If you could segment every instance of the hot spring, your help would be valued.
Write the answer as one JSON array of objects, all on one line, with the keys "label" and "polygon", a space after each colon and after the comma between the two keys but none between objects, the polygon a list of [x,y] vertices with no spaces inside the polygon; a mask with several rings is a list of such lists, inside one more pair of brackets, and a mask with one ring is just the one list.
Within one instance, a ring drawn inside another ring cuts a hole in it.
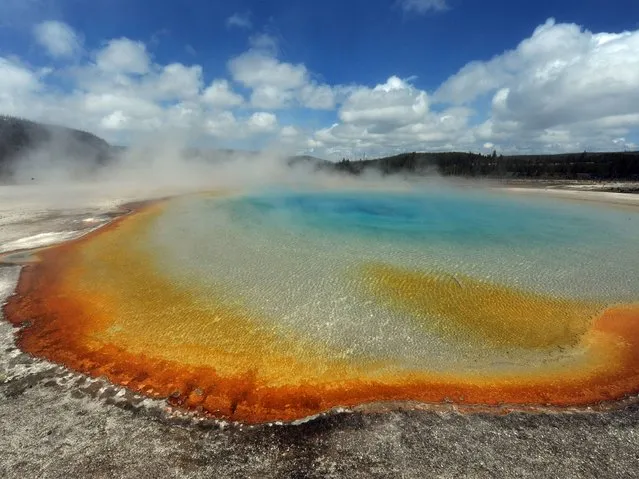
[{"label": "hot spring", "polygon": [[83,238],[38,252],[39,262],[24,267],[17,293],[4,308],[10,321],[22,326],[18,339],[23,350],[93,376],[103,376],[118,384],[207,416],[250,422],[298,419],[337,407],[391,401],[533,408],[537,406],[578,407],[626,398],[639,392],[639,218],[636,210],[519,197],[473,189],[433,188],[406,191],[269,189],[257,192],[193,195],[152,203]]}]

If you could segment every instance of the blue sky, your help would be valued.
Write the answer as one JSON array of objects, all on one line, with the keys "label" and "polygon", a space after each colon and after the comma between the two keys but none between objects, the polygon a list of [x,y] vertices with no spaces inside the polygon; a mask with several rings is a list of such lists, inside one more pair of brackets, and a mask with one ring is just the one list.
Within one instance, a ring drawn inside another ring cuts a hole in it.
[{"label": "blue sky", "polygon": [[0,112],[86,128],[116,143],[133,143],[141,136],[184,129],[191,143],[253,149],[275,145],[328,157],[372,155],[408,150],[543,151],[637,149],[639,117],[639,3],[633,0],[538,1],[534,2],[451,0],[328,1],[318,2],[266,1],[257,2],[102,0],[3,0],[0,4]]}]

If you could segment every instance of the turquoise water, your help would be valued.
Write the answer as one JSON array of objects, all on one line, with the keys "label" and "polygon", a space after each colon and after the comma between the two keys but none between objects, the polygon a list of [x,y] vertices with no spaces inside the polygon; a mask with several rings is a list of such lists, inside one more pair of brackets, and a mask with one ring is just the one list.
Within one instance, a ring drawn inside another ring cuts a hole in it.
[{"label": "turquoise water", "polygon": [[160,269],[177,283],[210,288],[210,297],[258,312],[270,330],[294,331],[332,346],[352,358],[385,358],[401,362],[403,367],[451,368],[451,358],[458,358],[465,367],[499,359],[468,343],[445,343],[362,291],[362,265],[379,262],[418,271],[468,275],[483,280],[558,297],[594,299],[610,303],[639,301],[639,214],[629,210],[547,200],[523,199],[511,195],[450,188],[400,193],[376,190],[299,192],[286,190],[220,197],[191,197],[172,202],[154,224],[144,241],[153,246]]},{"label": "turquoise water", "polygon": [[385,240],[439,242],[478,246],[497,243],[508,245],[548,245],[553,244],[572,245],[599,243],[603,246],[626,240],[637,233],[637,216],[619,210],[607,209],[603,210],[559,203],[522,201],[495,195],[465,193],[455,190],[438,190],[434,192],[418,192],[410,194],[358,192],[273,193],[246,197],[232,202],[229,208],[237,221],[263,221],[263,217],[279,221],[288,228],[300,229],[309,228],[341,234],[382,236]]},{"label": "turquoise water", "polygon": [[622,209],[544,200],[524,200],[507,195],[455,189],[439,189],[400,194],[385,192],[274,192],[228,200],[221,205],[234,228],[260,229],[262,234],[293,238],[291,248],[306,242],[321,250],[333,243],[337,251],[358,256],[363,260],[388,260],[402,265],[429,270],[454,268],[458,272],[518,285],[542,292],[623,301],[634,300],[639,289],[637,282],[639,267],[639,214]]}]

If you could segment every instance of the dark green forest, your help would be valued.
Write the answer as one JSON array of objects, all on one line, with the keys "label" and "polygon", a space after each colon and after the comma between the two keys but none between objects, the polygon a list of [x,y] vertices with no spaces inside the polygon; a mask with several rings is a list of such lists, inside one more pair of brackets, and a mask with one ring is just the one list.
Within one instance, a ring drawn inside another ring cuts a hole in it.
[{"label": "dark green forest", "polygon": [[323,162],[320,167],[355,174],[360,174],[366,171],[378,171],[384,174],[430,174],[435,173],[447,176],[505,178],[563,180],[639,180],[639,152],[589,152],[549,155],[503,156],[494,152],[490,155],[457,152],[441,153],[418,153],[414,152],[376,159],[352,161],[348,159],[329,165]]}]

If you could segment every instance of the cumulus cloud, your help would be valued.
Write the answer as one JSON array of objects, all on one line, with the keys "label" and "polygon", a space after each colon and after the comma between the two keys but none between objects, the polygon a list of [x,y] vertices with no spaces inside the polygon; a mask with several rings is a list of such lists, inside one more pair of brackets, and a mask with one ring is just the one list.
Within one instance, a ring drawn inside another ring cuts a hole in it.
[{"label": "cumulus cloud", "polygon": [[323,148],[339,156],[358,157],[367,154],[377,154],[396,153],[408,151],[430,151],[459,149],[461,144],[463,149],[472,141],[469,131],[468,120],[473,111],[465,108],[452,108],[439,113],[429,112],[411,123],[405,123],[389,128],[387,123],[351,123],[347,122],[337,123],[328,128],[322,129],[316,132],[314,138],[315,148]]},{"label": "cumulus cloud", "polygon": [[233,91],[228,81],[224,79],[218,79],[213,81],[209,87],[203,92],[203,101],[207,104],[215,108],[228,108],[237,106],[243,103],[243,97]]},{"label": "cumulus cloud", "polygon": [[105,48],[98,52],[96,59],[97,65],[102,71],[116,73],[126,73],[143,74],[148,72],[150,64],[150,59],[144,43],[131,40],[127,38],[110,40]]},{"label": "cumulus cloud", "polygon": [[385,84],[380,84],[371,89],[364,87],[356,90],[348,97],[339,114],[342,121],[348,123],[368,125],[373,129],[388,131],[404,125],[417,122],[423,118],[428,110],[428,100],[426,92],[418,90],[396,76],[391,76]]},{"label": "cumulus cloud", "polygon": [[[435,99],[450,103],[467,104],[485,95],[492,95],[491,118],[477,130],[478,137],[509,142],[529,143],[534,137],[538,138],[538,144],[532,143],[532,147],[557,148],[561,143],[573,146],[581,145],[587,134],[602,129],[611,129],[607,133],[621,135],[628,133],[628,128],[636,127],[635,116],[639,111],[639,31],[616,33],[593,33],[573,24],[558,24],[552,18],[534,31],[531,37],[524,40],[513,50],[507,51],[486,62],[473,62],[465,66],[442,85],[435,94]],[[602,137],[600,132],[594,138]]]},{"label": "cumulus cloud", "polygon": [[120,110],[114,110],[113,112],[103,117],[101,121],[101,125],[104,129],[111,130],[121,130],[126,128],[128,124],[128,119],[126,115]]},{"label": "cumulus cloud", "polygon": [[594,34],[573,24],[557,24],[551,19],[536,29],[531,37],[521,42],[515,50],[508,51],[486,62],[472,62],[465,66],[442,85],[434,95],[438,100],[456,103],[467,103],[486,93],[497,92],[494,101],[498,108],[527,109],[533,104],[525,104],[524,97],[539,94],[534,100],[539,110],[544,109],[550,113],[558,104],[568,101],[573,107],[587,96],[591,100],[603,101],[609,108],[616,111],[620,106],[618,100],[611,102],[607,101],[637,91],[635,87],[639,78],[638,60],[639,32],[625,32],[618,34],[601,33]]},{"label": "cumulus cloud", "polygon": [[449,7],[447,0],[399,0],[398,3],[402,9],[406,12],[413,12],[419,14],[424,14],[431,11],[443,11],[448,9]]},{"label": "cumulus cloud", "polygon": [[42,85],[38,77],[37,73],[13,59],[9,59],[0,57],[0,114],[6,115],[10,115],[28,118],[35,114],[39,113],[34,104],[37,97],[42,88]]},{"label": "cumulus cloud", "polygon": [[46,50],[48,54],[55,58],[68,57],[72,57],[81,51],[81,41],[73,28],[63,22],[55,21],[46,21],[35,26],[34,33],[36,41]]},{"label": "cumulus cloud", "polygon": [[139,119],[158,117],[161,115],[161,107],[152,101],[141,98],[131,94],[119,93],[96,93],[89,92],[79,97],[81,100],[81,105],[85,111],[89,113],[108,114],[106,113],[116,112],[120,115],[128,116]]},{"label": "cumulus cloud", "polygon": [[246,139],[254,135],[262,135],[274,132],[278,128],[278,123],[276,115],[266,112],[256,112],[247,117],[239,118],[232,112],[228,111],[207,114],[204,125],[207,134],[217,138],[234,139]]},{"label": "cumulus cloud", "polygon": [[258,133],[271,132],[277,128],[277,119],[276,115],[271,113],[265,112],[256,112],[248,119],[247,124],[249,128],[253,131]]},{"label": "cumulus cloud", "polygon": [[252,90],[250,101],[253,107],[265,109],[280,109],[299,105],[310,109],[332,109],[335,105],[335,95],[332,88],[328,85],[318,83],[312,80],[310,73],[304,64],[300,63],[295,64],[281,61],[276,56],[271,37],[260,35],[261,40],[251,40],[252,48],[248,51],[230,60],[228,66],[234,80]]},{"label": "cumulus cloud", "polygon": [[[593,33],[573,24],[559,24],[550,19],[517,45],[489,60],[469,62],[434,91],[425,91],[413,77],[408,79],[393,75],[375,85],[336,85],[321,81],[304,62],[284,59],[274,38],[264,33],[252,36],[247,51],[227,61],[228,78],[218,74],[211,82],[201,65],[175,62],[157,64],[145,43],[127,38],[110,39],[95,51],[70,63],[35,66],[14,56],[0,57],[0,112],[86,129],[121,144],[136,135],[161,130],[182,131],[185,136],[209,138],[216,142],[241,141],[253,147],[273,139],[299,151],[310,151],[318,155],[353,157],[422,150],[462,150],[512,152],[550,152],[637,148],[639,129],[639,32]],[[313,114],[309,110],[324,110],[326,122],[311,129]],[[61,48],[47,52],[56,58],[64,54]],[[59,88],[59,78],[63,77],[70,88]]]},{"label": "cumulus cloud", "polygon": [[179,63],[160,65],[153,63],[143,43],[124,38],[109,41],[94,54],[95,61],[65,70],[65,76],[75,84],[69,92],[63,92],[53,86],[49,86],[45,80],[49,70],[35,69],[14,60],[0,58],[0,112],[90,130],[116,143],[125,142],[134,135],[163,130],[182,130],[189,136],[204,136],[222,141],[247,138],[251,135],[269,134],[277,129],[277,117],[269,112],[259,112],[236,115],[232,110],[243,103],[242,97],[235,92],[227,79],[215,79],[206,89],[203,82],[203,68],[199,65],[186,65]]},{"label": "cumulus cloud", "polygon": [[251,106],[255,108],[274,109],[279,109],[291,107],[293,105],[294,95],[293,91],[273,85],[261,85],[253,88],[253,91],[250,98]]},{"label": "cumulus cloud", "polygon": [[252,29],[252,24],[249,13],[235,13],[226,19],[226,25],[229,29],[234,27],[244,29]]},{"label": "cumulus cloud", "polygon": [[372,87],[360,87],[350,88],[339,112],[341,122],[315,132],[312,143],[314,148],[322,148],[336,156],[358,157],[367,154],[376,154],[398,152],[409,150],[436,150],[450,149],[458,141],[468,141],[468,120],[473,111],[464,107],[455,107],[439,112],[430,112],[428,93],[415,87],[408,81],[392,75],[385,82]]},{"label": "cumulus cloud", "polygon": [[225,111],[208,116],[204,124],[206,131],[209,135],[216,137],[228,137],[232,138],[236,136],[240,130],[238,127],[238,122],[233,113],[229,111]]},{"label": "cumulus cloud", "polygon": [[203,84],[202,75],[203,77],[202,67],[198,65],[186,66],[180,63],[172,63],[162,68],[161,72],[151,86],[152,90],[158,94],[161,99],[186,99],[196,97],[199,93]]},{"label": "cumulus cloud", "polygon": [[229,68],[234,79],[246,86],[253,88],[266,85],[280,88],[285,90],[298,88],[305,84],[308,73],[306,67],[302,64],[296,64],[284,63],[271,56],[259,51],[249,51],[231,60],[229,64]]},{"label": "cumulus cloud", "polygon": [[283,138],[291,139],[296,138],[300,135],[300,131],[295,127],[291,125],[288,125],[281,128],[280,132],[280,136]]},{"label": "cumulus cloud", "polygon": [[302,105],[308,108],[320,110],[331,110],[335,107],[337,99],[337,94],[334,88],[327,85],[318,84],[310,82],[302,87],[299,92],[299,100]]},{"label": "cumulus cloud", "polygon": [[26,67],[14,61],[0,57],[0,94],[13,95],[19,95],[31,92],[38,89],[40,87],[38,79],[35,73]]}]

